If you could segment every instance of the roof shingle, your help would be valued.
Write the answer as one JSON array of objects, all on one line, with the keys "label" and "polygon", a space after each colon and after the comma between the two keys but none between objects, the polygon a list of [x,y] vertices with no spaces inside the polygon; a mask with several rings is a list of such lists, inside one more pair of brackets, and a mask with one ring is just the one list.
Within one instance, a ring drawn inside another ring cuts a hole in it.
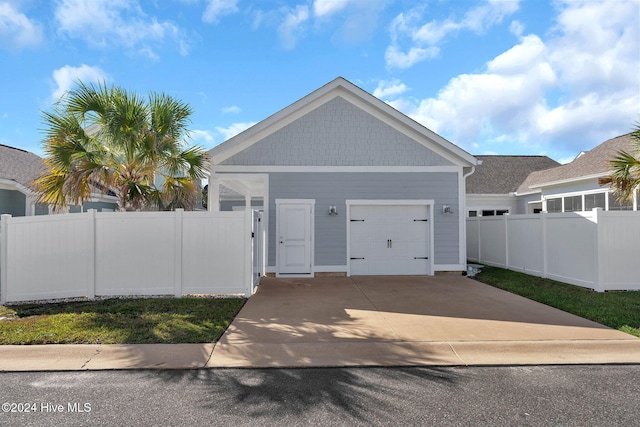
[{"label": "roof shingle", "polygon": [[633,140],[630,133],[610,139],[606,141],[589,151],[579,156],[570,163],[546,170],[543,170],[531,173],[518,189],[518,193],[526,193],[536,190],[530,187],[538,187],[545,184],[570,180],[590,176],[604,176],[608,174],[610,170],[610,162],[616,155],[620,151],[625,151],[629,153],[633,153]]},{"label": "roof shingle", "polygon": [[546,156],[504,155],[479,155],[474,156],[483,162],[481,165],[476,166],[476,170],[467,180],[467,194],[508,194],[516,191],[520,185],[527,177],[532,172],[557,167],[559,163]]},{"label": "roof shingle", "polygon": [[35,154],[28,152],[24,150],[0,144],[0,178],[14,181],[30,189],[34,180],[40,176],[46,169],[43,159]]}]

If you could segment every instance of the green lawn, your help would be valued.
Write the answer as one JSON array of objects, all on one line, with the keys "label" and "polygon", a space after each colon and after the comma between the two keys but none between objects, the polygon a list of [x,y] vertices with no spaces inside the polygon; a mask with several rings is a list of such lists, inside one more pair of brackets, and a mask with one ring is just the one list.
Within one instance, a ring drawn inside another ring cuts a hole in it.
[{"label": "green lawn", "polygon": [[244,303],[245,299],[239,298],[214,299],[210,298],[139,298],[135,299],[115,299],[64,303],[0,306],[0,344],[102,343],[107,344],[159,343],[193,343],[217,341],[229,325]]},{"label": "green lawn", "polygon": [[494,267],[485,266],[475,278],[479,281],[511,292],[562,310],[597,322],[640,338],[640,291],[598,293],[585,288]]}]

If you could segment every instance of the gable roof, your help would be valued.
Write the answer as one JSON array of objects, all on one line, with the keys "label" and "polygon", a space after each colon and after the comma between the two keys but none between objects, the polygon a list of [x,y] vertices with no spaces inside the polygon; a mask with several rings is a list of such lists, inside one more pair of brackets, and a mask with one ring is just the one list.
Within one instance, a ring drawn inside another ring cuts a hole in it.
[{"label": "gable roof", "polygon": [[13,181],[25,187],[30,189],[33,182],[42,173],[46,170],[45,162],[37,155],[21,149],[0,144],[0,179]]},{"label": "gable roof", "polygon": [[477,155],[476,158],[480,160],[483,164],[477,166],[475,172],[466,181],[467,194],[507,194],[515,192],[522,183],[528,177],[531,172],[543,170],[555,167],[560,164],[556,161],[546,156],[506,155]]},{"label": "gable roof", "polygon": [[546,170],[531,173],[518,189],[518,193],[523,194],[538,191],[540,187],[587,179],[604,177],[610,173],[610,166],[609,162],[614,158],[619,151],[633,152],[633,140],[630,134],[625,134],[608,140],[579,156],[570,163]]},{"label": "gable roof", "polygon": [[470,154],[367,92],[341,77],[339,77],[248,129],[217,146],[209,151],[210,165],[217,165],[244,150],[280,129],[331,100],[339,96],[386,123],[455,164],[466,166],[476,165],[479,161]]}]

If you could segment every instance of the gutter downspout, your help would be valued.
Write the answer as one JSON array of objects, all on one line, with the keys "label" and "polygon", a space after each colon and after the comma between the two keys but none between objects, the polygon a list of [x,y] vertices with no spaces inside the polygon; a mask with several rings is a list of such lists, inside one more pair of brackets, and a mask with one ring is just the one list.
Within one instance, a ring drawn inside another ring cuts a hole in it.
[{"label": "gutter downspout", "polygon": [[[476,166],[472,164],[471,169],[468,173],[463,175],[464,194],[463,195],[463,204],[460,215],[461,215],[461,221],[463,225],[462,231],[462,235],[464,252],[464,261],[465,271],[468,271],[467,258],[467,235],[466,204],[467,192],[466,179],[475,172]],[[478,160],[478,164],[481,164],[482,162]]]}]

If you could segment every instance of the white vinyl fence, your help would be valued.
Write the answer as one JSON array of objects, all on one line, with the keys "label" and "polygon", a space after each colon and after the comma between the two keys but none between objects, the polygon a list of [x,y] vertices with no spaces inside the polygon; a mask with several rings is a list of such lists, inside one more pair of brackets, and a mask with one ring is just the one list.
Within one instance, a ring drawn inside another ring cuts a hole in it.
[{"label": "white vinyl fence", "polygon": [[86,213],[23,217],[2,216],[0,239],[0,303],[60,298],[137,295],[237,294],[249,296],[253,293],[252,226],[252,212],[186,212],[179,210],[172,212],[97,212],[91,210]]},{"label": "white vinyl fence", "polygon": [[605,211],[595,208],[592,212],[576,213],[561,213],[467,218],[467,258],[472,261],[522,272],[588,288],[601,292],[612,290],[640,290],[640,211]]}]

